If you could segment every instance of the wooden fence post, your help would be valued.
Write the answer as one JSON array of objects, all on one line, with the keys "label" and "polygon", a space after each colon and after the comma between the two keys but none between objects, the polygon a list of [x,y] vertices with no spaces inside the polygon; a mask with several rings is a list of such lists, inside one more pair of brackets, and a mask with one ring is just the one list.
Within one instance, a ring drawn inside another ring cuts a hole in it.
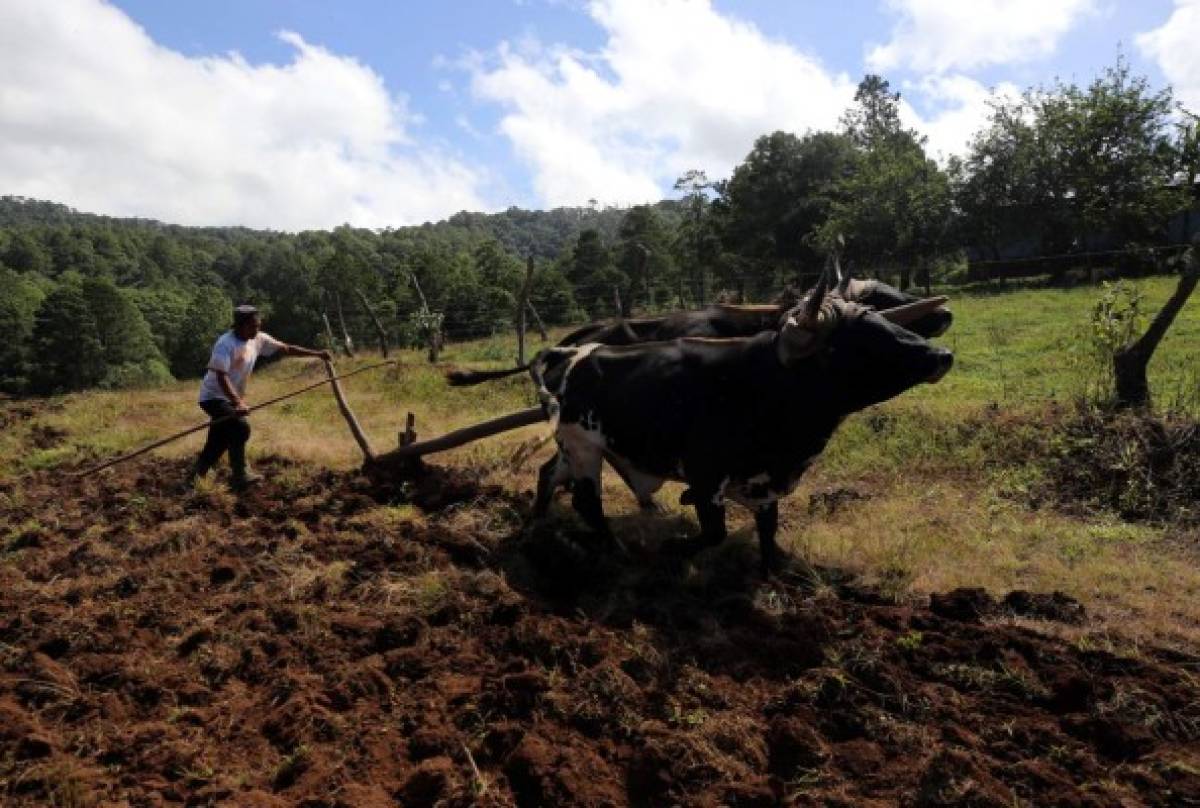
[{"label": "wooden fence post", "polygon": [[388,358],[388,343],[387,334],[381,322],[368,301],[365,295],[361,290],[356,288],[355,291],[358,297],[374,324],[379,338],[380,347],[383,358]]},{"label": "wooden fence post", "polygon": [[347,355],[353,359],[354,353],[353,343],[347,328],[340,297],[340,291],[335,291],[335,303],[340,325],[344,340],[344,345]]},{"label": "wooden fence post", "polygon": [[521,290],[517,308],[517,327],[518,349],[517,364],[525,365],[526,310],[534,271],[534,259],[531,254],[527,260],[526,276]]},{"label": "wooden fence post", "polygon": [[323,307],[321,314],[329,346],[331,352],[337,349],[338,345],[334,337],[330,322],[328,318],[326,310]]},{"label": "wooden fence post", "polygon": [[534,325],[539,328],[537,333],[541,335],[541,341],[544,342],[550,338],[550,335],[546,334],[546,324],[541,321],[541,315],[539,315],[538,310],[534,309],[533,300],[526,300],[526,303],[529,307],[529,313],[532,313]]}]

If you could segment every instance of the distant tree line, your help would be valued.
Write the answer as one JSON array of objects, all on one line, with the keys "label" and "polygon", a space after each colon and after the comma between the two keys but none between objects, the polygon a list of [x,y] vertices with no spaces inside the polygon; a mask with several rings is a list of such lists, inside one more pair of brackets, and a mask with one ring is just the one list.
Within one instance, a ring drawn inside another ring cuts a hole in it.
[{"label": "distant tree line", "polygon": [[815,274],[838,237],[846,262],[862,273],[883,273],[902,284],[943,282],[968,247],[976,255],[1000,254],[1004,245],[1022,241],[1048,253],[1087,249],[1097,244],[1152,245],[1167,240],[1166,221],[1194,204],[1192,180],[1200,171],[1197,119],[1119,61],[1086,87],[1061,82],[1029,90],[1020,99],[998,100],[965,154],[940,165],[928,155],[924,138],[900,124],[900,97],[881,76],[866,75],[836,131],[764,134],[726,180],[712,181],[697,167],[676,182],[680,198],[626,209],[587,207],[457,214],[442,222],[377,231],[348,227],[292,234],[236,228],[193,228],[78,213],[62,205],[17,197],[0,200],[0,392],[44,394],[88,388],[145,385],[201,374],[214,336],[227,327],[234,302],[254,302],[266,311],[269,331],[285,341],[314,344],[329,340],[325,314],[361,345],[374,342],[374,313],[395,344],[417,343],[435,312],[447,339],[468,339],[513,329],[528,257],[535,261],[529,302],[545,324],[561,324],[638,310],[699,306],[717,300],[762,300]]}]

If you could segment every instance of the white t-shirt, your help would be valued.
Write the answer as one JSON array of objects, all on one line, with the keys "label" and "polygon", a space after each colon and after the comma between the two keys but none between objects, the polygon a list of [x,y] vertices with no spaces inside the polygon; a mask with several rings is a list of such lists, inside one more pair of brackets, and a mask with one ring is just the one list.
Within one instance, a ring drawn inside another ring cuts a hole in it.
[{"label": "white t-shirt", "polygon": [[208,365],[208,370],[202,381],[199,397],[200,402],[217,399],[228,400],[214,371],[224,371],[228,376],[231,384],[240,396],[244,396],[246,383],[259,356],[271,356],[285,345],[264,332],[259,332],[252,340],[242,340],[230,331],[222,335],[215,344]]}]

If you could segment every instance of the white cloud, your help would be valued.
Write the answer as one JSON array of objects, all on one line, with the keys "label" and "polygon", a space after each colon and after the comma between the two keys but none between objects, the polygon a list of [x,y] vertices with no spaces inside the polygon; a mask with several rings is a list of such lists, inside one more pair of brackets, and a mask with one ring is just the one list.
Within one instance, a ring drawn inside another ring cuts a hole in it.
[{"label": "white cloud", "polygon": [[1161,27],[1137,36],[1136,43],[1149,56],[1157,61],[1160,68],[1174,87],[1176,98],[1190,111],[1200,114],[1200,0],[1175,0],[1175,8],[1171,16]]},{"label": "white cloud", "polygon": [[941,108],[924,118],[901,96],[901,120],[904,125],[915,129],[928,137],[926,148],[928,154],[943,161],[952,155],[965,153],[971,137],[986,125],[991,113],[990,101],[994,98],[1014,99],[1020,96],[1020,89],[1012,83],[1004,83],[990,89],[971,78],[958,74],[946,76],[928,76],[916,85],[923,98]]},{"label": "white cloud", "polygon": [[1047,56],[1052,53],[1063,35],[1084,15],[1094,10],[1096,0],[886,0],[886,5],[902,17],[894,28],[889,43],[871,48],[866,59],[872,70],[884,71],[907,66],[915,71],[943,73],[952,70],[968,70],[988,65],[1029,61]]},{"label": "white cloud", "polygon": [[690,168],[704,168],[713,179],[725,175],[748,154],[756,137],[776,129],[798,132],[834,128],[842,111],[851,103],[855,84],[847,76],[830,74],[816,59],[763,34],[755,26],[719,15],[708,0],[592,0],[588,11],[608,36],[600,52],[587,53],[525,41],[515,45],[502,44],[490,57],[475,56],[469,63],[475,95],[506,107],[499,128],[533,170],[534,189],[544,205],[575,205],[592,197],[609,204],[630,204],[659,199],[679,174]]},{"label": "white cloud", "polygon": [[121,215],[143,215],[186,224],[237,224],[287,229],[333,226],[347,221],[362,226],[398,225],[439,218],[458,210],[484,208],[477,191],[482,179],[474,170],[419,143],[409,128],[421,122],[370,68],[283,31],[279,36],[294,49],[289,64],[252,66],[237,54],[192,59],[158,45],[121,11],[98,0],[4,0],[0,5],[0,192],[60,201],[85,210]]}]

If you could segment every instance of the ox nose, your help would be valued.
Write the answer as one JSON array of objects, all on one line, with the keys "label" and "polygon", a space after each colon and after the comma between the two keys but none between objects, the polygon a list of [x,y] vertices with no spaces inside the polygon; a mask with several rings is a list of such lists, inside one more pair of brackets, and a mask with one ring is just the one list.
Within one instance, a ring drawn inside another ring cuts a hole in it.
[{"label": "ox nose", "polygon": [[928,383],[935,383],[941,380],[952,367],[954,358],[952,352],[944,348],[935,348],[933,354],[936,368],[928,380]]}]

